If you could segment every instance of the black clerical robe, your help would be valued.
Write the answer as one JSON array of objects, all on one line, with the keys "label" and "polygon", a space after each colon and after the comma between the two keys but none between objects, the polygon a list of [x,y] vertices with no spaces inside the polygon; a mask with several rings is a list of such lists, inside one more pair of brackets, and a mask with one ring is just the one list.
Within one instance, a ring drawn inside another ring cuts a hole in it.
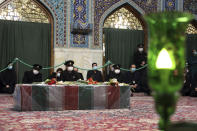
[{"label": "black clerical robe", "polygon": [[111,74],[109,76],[109,81],[111,79],[115,79],[113,78],[117,79],[117,81],[121,83],[125,82],[125,75],[121,72],[118,74],[117,74],[113,72],[111,72]]},{"label": "black clerical robe", "polygon": [[134,62],[137,67],[141,67],[142,60],[143,61],[145,61],[146,63],[147,59],[147,54],[145,52],[141,52],[137,51],[136,53],[135,51],[134,58]]},{"label": "black clerical robe", "polygon": [[[6,69],[5,71],[1,72],[0,77],[0,88],[1,92],[6,93],[13,93],[14,91],[15,85],[17,80],[16,75],[16,73],[14,69]],[[6,85],[9,85],[9,88],[6,88]]]},{"label": "black clerical robe", "polygon": [[55,78],[57,82],[58,81],[61,81],[61,77],[60,76],[58,77],[56,72],[52,72],[52,74],[47,78],[50,79]]},{"label": "black clerical robe", "polygon": [[80,79],[76,71],[70,71],[64,70],[61,74],[61,80],[64,81],[76,81]]},{"label": "black clerical robe", "polygon": [[38,75],[33,74],[33,70],[29,70],[31,71],[26,71],[24,74],[23,79],[23,83],[28,84],[35,82],[42,82],[42,74],[40,73],[36,74]]},{"label": "black clerical robe", "polygon": [[78,72],[77,71],[78,78],[82,80],[84,80],[83,75],[82,73]]},{"label": "black clerical robe", "polygon": [[87,73],[87,79],[91,78],[90,77],[95,81],[99,82],[103,82],[103,79],[101,71],[97,70],[89,70]]},{"label": "black clerical robe", "polygon": [[138,84],[137,85],[139,84],[140,76],[139,72],[138,71],[132,72],[128,71],[127,73],[126,71],[125,78],[125,83],[132,85]]}]

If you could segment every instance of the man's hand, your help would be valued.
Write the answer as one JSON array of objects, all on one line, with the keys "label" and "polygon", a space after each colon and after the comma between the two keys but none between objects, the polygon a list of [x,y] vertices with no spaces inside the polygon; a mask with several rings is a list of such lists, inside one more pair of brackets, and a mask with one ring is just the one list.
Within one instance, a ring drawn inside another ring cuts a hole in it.
[{"label": "man's hand", "polygon": [[137,86],[137,84],[135,84],[130,86],[133,88],[136,88]]},{"label": "man's hand", "polygon": [[9,88],[11,86],[7,85],[6,84],[6,88]]},{"label": "man's hand", "polygon": [[145,61],[142,61],[141,66],[144,66],[145,65]]}]

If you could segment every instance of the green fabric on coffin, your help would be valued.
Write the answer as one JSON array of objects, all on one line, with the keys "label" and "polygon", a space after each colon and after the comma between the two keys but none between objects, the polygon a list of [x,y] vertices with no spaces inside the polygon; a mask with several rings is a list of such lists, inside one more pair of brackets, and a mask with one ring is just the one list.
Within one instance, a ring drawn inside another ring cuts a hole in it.
[{"label": "green fabric on coffin", "polygon": [[97,109],[106,109],[107,102],[106,95],[107,95],[106,92],[106,86],[94,86],[93,88],[93,92],[91,93],[93,93],[92,97],[93,95],[92,102],[92,103],[94,107],[92,108]]},{"label": "green fabric on coffin", "polygon": [[49,110],[54,111],[59,111],[64,110],[64,105],[65,101],[64,97],[65,99],[65,90],[64,86],[52,85],[47,87],[49,88]]},{"label": "green fabric on coffin", "polygon": [[93,90],[93,86],[79,86],[79,108],[80,110],[89,109],[93,109],[92,104],[93,106],[92,99],[93,99],[92,96],[93,92],[92,94]]},{"label": "green fabric on coffin", "polygon": [[130,108],[130,98],[131,90],[130,86],[120,86],[120,108]]},{"label": "green fabric on coffin", "polygon": [[49,90],[47,86],[44,86],[32,85],[32,110],[37,111],[42,111],[49,110]]}]

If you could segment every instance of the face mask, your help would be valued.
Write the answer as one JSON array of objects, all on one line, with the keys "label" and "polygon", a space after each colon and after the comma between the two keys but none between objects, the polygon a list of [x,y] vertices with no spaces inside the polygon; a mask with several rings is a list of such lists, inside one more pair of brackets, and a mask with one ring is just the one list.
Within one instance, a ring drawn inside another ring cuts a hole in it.
[{"label": "face mask", "polygon": [[137,49],[141,52],[143,51],[143,48],[141,48]]},{"label": "face mask", "polygon": [[117,74],[121,73],[120,72],[119,68],[118,70],[117,68],[114,72]]},{"label": "face mask", "polygon": [[60,77],[61,74],[59,73],[57,73],[57,77]]},{"label": "face mask", "polygon": [[130,68],[131,72],[135,72],[136,70],[136,68],[131,68],[131,70]]},{"label": "face mask", "polygon": [[97,66],[93,66],[93,69],[96,70],[97,68]]},{"label": "face mask", "polygon": [[71,67],[70,65],[67,69],[68,71],[72,71],[73,69],[72,65]]},{"label": "face mask", "polygon": [[8,66],[8,68],[10,71],[13,67],[14,66]]},{"label": "face mask", "polygon": [[194,56],[197,56],[197,52],[195,52],[197,51],[193,52]]},{"label": "face mask", "polygon": [[39,71],[34,69],[33,72],[34,76],[35,75],[39,74]]}]

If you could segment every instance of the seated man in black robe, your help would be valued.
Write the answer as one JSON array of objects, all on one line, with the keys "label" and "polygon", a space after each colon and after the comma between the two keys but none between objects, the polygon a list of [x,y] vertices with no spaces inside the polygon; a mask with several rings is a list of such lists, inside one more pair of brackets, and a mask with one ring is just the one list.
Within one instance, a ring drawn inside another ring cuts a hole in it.
[{"label": "seated man in black robe", "polygon": [[130,84],[133,89],[134,87],[135,92],[139,92],[140,88],[139,83],[140,79],[140,75],[138,71],[136,71],[136,65],[134,64],[132,64],[130,68],[130,71],[126,72],[125,77],[125,83],[129,84],[129,86]]},{"label": "seated man in black robe", "polygon": [[33,67],[33,69],[29,71],[27,71],[24,73],[23,80],[22,82],[26,84],[30,84],[34,82],[42,82],[42,73],[41,75],[40,71],[42,68],[42,66],[38,64],[34,64]]},{"label": "seated man in black robe", "polygon": [[12,94],[14,92],[15,86],[17,80],[16,76],[16,72],[15,71],[12,63],[8,63],[8,65],[7,69],[2,72],[1,71],[0,78],[0,84],[1,92],[4,93],[8,93]]},{"label": "seated man in black robe", "polygon": [[73,68],[74,62],[73,60],[69,60],[67,61],[66,61],[64,65],[66,66],[66,69],[62,72],[61,76],[61,80],[64,81],[76,81],[80,79],[76,71],[74,71],[74,66]]},{"label": "seated man in black robe", "polygon": [[61,68],[59,68],[55,71],[57,72],[52,72],[52,74],[47,78],[50,79],[55,78],[57,82],[58,81],[61,81],[61,77],[60,76],[63,71],[63,69]]},{"label": "seated man in black robe", "polygon": [[120,70],[120,65],[119,64],[115,64],[114,66],[113,64],[114,71],[110,73],[112,74],[109,75],[109,81],[111,79],[115,79],[113,78],[117,79],[117,81],[121,83],[124,82],[125,82],[125,78],[124,75]]},{"label": "seated man in black robe", "polygon": [[97,70],[97,63],[92,63],[92,69],[94,70],[89,70],[87,73],[87,79],[91,78],[94,80],[92,81],[103,82],[103,79],[101,71]]},{"label": "seated man in black robe", "polygon": [[82,73],[78,72],[78,68],[74,67],[74,71],[77,72],[79,79],[84,80]]}]

